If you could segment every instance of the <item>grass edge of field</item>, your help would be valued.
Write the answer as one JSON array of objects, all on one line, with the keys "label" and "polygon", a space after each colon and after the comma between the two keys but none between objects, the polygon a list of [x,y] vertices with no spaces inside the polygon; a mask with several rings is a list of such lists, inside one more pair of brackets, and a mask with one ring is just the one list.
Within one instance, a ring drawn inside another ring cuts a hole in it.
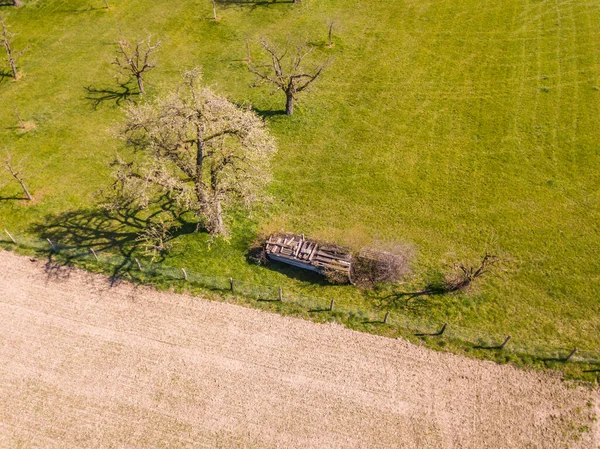
[{"label": "grass edge of field", "polygon": [[[294,302],[266,300],[260,300],[239,294],[227,293],[221,289],[205,287],[193,281],[177,280],[164,276],[152,276],[137,275],[133,269],[119,272],[119,280],[153,288],[159,291],[188,295],[210,301],[227,303],[262,311],[323,324],[328,323],[337,324],[351,330],[394,339],[400,338],[411,343],[436,351],[444,352],[473,359],[511,365],[520,369],[527,369],[561,376],[562,380],[593,388],[600,384],[600,367],[596,364],[584,362],[553,360],[519,351],[485,348],[478,348],[471,342],[452,337],[428,335],[417,335],[417,329],[406,328],[372,321],[365,324],[364,317],[353,311],[329,311],[325,310],[311,311]],[[58,266],[72,268],[111,277],[111,269],[115,266],[104,263],[95,263],[81,259],[61,257],[60,252],[27,247],[0,239],[0,251],[7,251],[25,257],[44,258]]]}]

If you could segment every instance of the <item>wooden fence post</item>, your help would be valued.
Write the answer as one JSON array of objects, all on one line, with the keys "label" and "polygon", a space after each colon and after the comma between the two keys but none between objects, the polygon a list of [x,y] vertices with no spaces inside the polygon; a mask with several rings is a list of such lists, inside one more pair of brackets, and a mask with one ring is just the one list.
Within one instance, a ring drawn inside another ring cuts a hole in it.
[{"label": "wooden fence post", "polygon": [[229,278],[230,288],[232,293],[234,293],[234,282],[233,278]]},{"label": "wooden fence post", "polygon": [[136,258],[134,258],[135,261],[140,272],[141,270],[142,272],[142,268],[140,263],[138,259]]},{"label": "wooden fence post", "polygon": [[576,347],[562,360],[565,362],[567,362],[577,351],[577,347]]},{"label": "wooden fence post", "polygon": [[57,251],[54,244],[53,243],[49,238],[46,238],[46,239],[50,246],[52,251],[54,252],[58,252]]},{"label": "wooden fence post", "polygon": [[505,340],[498,348],[500,349],[504,349],[504,348],[508,343],[511,339],[511,337],[512,336],[508,335]]},{"label": "wooden fence post", "polygon": [[384,317],[383,323],[386,324],[387,324],[390,313],[390,311],[387,311]]},{"label": "wooden fence post", "polygon": [[186,280],[188,280],[188,276],[186,270],[183,268],[181,268],[184,278],[184,280],[188,281]]},{"label": "wooden fence post", "polygon": [[96,253],[93,248],[90,248],[90,251],[94,257],[97,262],[98,260],[98,258]]},{"label": "wooden fence post", "polygon": [[279,301],[283,301],[283,294],[282,287],[279,287]]},{"label": "wooden fence post", "polygon": [[334,299],[331,299],[329,310],[329,311],[333,311],[334,309],[335,302]]},{"label": "wooden fence post", "polygon": [[5,229],[6,234],[8,235],[12,242],[16,244],[17,243],[15,239],[13,237],[9,232],[9,231]]}]

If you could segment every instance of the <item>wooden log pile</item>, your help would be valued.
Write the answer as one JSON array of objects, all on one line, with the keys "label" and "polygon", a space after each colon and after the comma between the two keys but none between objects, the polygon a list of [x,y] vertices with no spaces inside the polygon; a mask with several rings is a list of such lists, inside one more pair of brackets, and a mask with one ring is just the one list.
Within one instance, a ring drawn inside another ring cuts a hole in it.
[{"label": "wooden log pile", "polygon": [[323,273],[327,270],[332,270],[343,274],[349,277],[351,272],[352,258],[350,251],[336,245],[326,244],[321,244],[315,241],[305,239],[304,235],[288,234],[275,234],[270,236],[266,243],[266,252],[269,258],[281,262],[316,272]]}]

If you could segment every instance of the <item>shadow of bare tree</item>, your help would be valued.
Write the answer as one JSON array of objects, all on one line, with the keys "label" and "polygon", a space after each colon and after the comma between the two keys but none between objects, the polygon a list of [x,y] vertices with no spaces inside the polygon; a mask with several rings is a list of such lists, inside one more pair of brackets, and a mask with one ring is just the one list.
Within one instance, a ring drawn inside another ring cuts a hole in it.
[{"label": "shadow of bare tree", "polygon": [[[70,248],[89,251],[93,250],[97,253],[105,251],[122,256],[123,263],[114,267],[113,276],[116,279],[121,272],[128,269],[134,256],[140,253],[140,238],[157,217],[170,214],[175,224],[166,237],[169,242],[181,235],[197,232],[197,224],[186,221],[176,210],[172,200],[163,196],[151,213],[135,209],[106,210],[100,207],[64,213],[60,215],[47,217],[44,223],[36,224],[32,230],[43,238],[52,241],[60,248]],[[164,260],[164,253],[157,253],[156,259],[160,261]],[[72,260],[78,256],[71,256]]]},{"label": "shadow of bare tree", "polygon": [[293,4],[295,0],[216,0],[217,4],[224,6],[232,5],[233,6],[251,6],[255,7],[260,6],[268,6],[284,4]]},{"label": "shadow of bare tree", "polygon": [[8,197],[0,197],[0,202],[5,201],[22,201],[20,200],[27,201],[28,199],[28,198],[24,196],[12,196]]},{"label": "shadow of bare tree", "polygon": [[286,114],[284,109],[276,110],[272,110],[260,109],[254,108],[253,110],[262,118],[265,120],[276,117],[281,116],[286,116]]},{"label": "shadow of bare tree", "polygon": [[218,7],[226,9],[229,7],[248,7],[252,11],[260,7],[267,7],[288,5],[294,3],[294,0],[216,0],[216,3],[220,6]]},{"label": "shadow of bare tree", "polygon": [[91,86],[84,87],[87,93],[85,98],[91,101],[93,108],[96,109],[104,102],[110,102],[114,101],[117,106],[120,106],[124,101],[128,100],[133,96],[140,94],[137,92],[133,92],[129,86],[126,84],[120,84],[120,89],[108,87],[106,88],[98,88]]},{"label": "shadow of bare tree", "polygon": [[380,306],[393,304],[396,305],[398,301],[405,300],[405,308],[415,307],[415,310],[419,310],[425,301],[415,301],[420,298],[446,295],[467,290],[475,281],[490,271],[493,266],[498,262],[498,258],[490,253],[486,252],[479,263],[475,264],[469,264],[461,263],[456,265],[454,274],[445,274],[438,272],[431,273],[431,281],[421,290],[405,292],[396,292],[383,296],[373,294],[373,299],[378,302]]},{"label": "shadow of bare tree", "polygon": [[404,299],[407,304],[418,298],[425,296],[433,296],[444,295],[460,290],[446,283],[437,281],[429,284],[421,290],[410,292],[397,292],[389,296],[396,300]]},{"label": "shadow of bare tree", "polygon": [[[0,69],[0,83],[4,83],[3,82],[13,78],[12,72],[8,70],[4,70]],[[2,6],[1,3],[0,6]]]}]

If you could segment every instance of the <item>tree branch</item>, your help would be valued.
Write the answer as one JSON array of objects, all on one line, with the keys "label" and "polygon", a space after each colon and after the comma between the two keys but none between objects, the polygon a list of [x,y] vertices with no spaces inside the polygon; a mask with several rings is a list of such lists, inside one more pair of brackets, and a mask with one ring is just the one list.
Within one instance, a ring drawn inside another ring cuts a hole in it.
[{"label": "tree branch", "polygon": [[16,171],[12,164],[11,160],[12,158],[11,154],[7,150],[6,157],[4,161],[4,167],[11,175],[20,185],[24,192],[28,200],[33,200],[33,198],[26,186],[23,179],[18,171]]}]

